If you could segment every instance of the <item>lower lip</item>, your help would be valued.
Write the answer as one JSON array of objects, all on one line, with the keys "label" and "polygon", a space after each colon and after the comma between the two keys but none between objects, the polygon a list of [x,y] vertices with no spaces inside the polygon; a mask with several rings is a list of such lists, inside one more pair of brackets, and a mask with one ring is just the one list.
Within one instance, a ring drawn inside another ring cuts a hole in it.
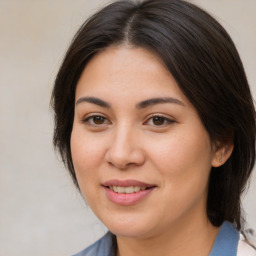
[{"label": "lower lip", "polygon": [[107,187],[104,187],[107,196],[109,200],[116,204],[124,206],[128,206],[133,205],[142,200],[146,197],[153,191],[155,187],[150,188],[148,189],[133,193],[117,193],[113,191]]}]

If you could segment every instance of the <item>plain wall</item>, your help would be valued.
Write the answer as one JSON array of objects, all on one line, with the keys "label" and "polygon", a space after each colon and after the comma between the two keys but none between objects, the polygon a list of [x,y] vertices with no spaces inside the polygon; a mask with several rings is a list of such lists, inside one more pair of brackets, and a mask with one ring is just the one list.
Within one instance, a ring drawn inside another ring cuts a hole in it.
[{"label": "plain wall", "polygon": [[[0,256],[47,256],[70,255],[84,248],[94,241],[104,233],[106,229],[94,216],[74,187],[68,173],[63,167],[59,157],[54,153],[52,144],[53,122],[49,104],[52,86],[57,71],[66,50],[75,32],[88,15],[108,1],[92,0],[0,0],[0,151]],[[256,0],[196,0],[191,2],[197,3],[208,11],[223,24],[233,38],[243,61],[254,96],[256,95],[256,14]],[[256,229],[256,176],[254,171],[250,188],[243,201],[249,227]]]}]

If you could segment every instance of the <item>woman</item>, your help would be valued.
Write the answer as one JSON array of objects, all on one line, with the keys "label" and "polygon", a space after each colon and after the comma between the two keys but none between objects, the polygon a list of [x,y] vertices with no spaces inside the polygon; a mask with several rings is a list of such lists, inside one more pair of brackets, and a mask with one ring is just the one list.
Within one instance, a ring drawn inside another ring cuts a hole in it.
[{"label": "woman", "polygon": [[255,112],[252,98],[243,67],[235,46],[227,33],[216,20],[194,5],[180,0],[150,0],[138,3],[127,1],[118,1],[105,7],[85,22],[76,35],[67,53],[56,79],[52,97],[52,102],[55,113],[55,125],[54,142],[76,185],[98,218],[109,228],[110,232],[94,244],[76,255],[116,255],[120,256],[139,255],[255,255],[255,250],[244,241],[238,239],[243,226],[240,197],[250,176],[255,160]]}]

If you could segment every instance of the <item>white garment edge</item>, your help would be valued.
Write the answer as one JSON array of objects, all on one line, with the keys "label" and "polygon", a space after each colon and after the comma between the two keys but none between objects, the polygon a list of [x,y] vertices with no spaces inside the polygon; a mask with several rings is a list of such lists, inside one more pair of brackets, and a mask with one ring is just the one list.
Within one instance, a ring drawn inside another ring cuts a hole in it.
[{"label": "white garment edge", "polygon": [[245,240],[243,235],[241,233],[240,235],[240,239],[238,243],[237,256],[256,256],[256,250],[248,244]]}]

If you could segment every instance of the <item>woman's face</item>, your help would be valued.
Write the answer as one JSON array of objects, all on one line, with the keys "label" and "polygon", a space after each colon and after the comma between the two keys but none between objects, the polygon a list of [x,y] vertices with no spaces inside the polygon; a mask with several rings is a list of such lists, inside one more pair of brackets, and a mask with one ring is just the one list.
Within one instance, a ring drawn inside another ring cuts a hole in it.
[{"label": "woman's face", "polygon": [[110,47],[96,55],[88,64],[84,70],[77,85],[75,111],[71,142],[72,157],[77,179],[82,193],[89,205],[101,221],[116,235],[132,237],[150,237],[192,222],[196,224],[199,220],[206,220],[206,203],[209,174],[212,166],[218,165],[218,156],[202,123],[196,110],[179,88],[173,77],[166,69],[158,57],[145,49],[125,46]]}]

